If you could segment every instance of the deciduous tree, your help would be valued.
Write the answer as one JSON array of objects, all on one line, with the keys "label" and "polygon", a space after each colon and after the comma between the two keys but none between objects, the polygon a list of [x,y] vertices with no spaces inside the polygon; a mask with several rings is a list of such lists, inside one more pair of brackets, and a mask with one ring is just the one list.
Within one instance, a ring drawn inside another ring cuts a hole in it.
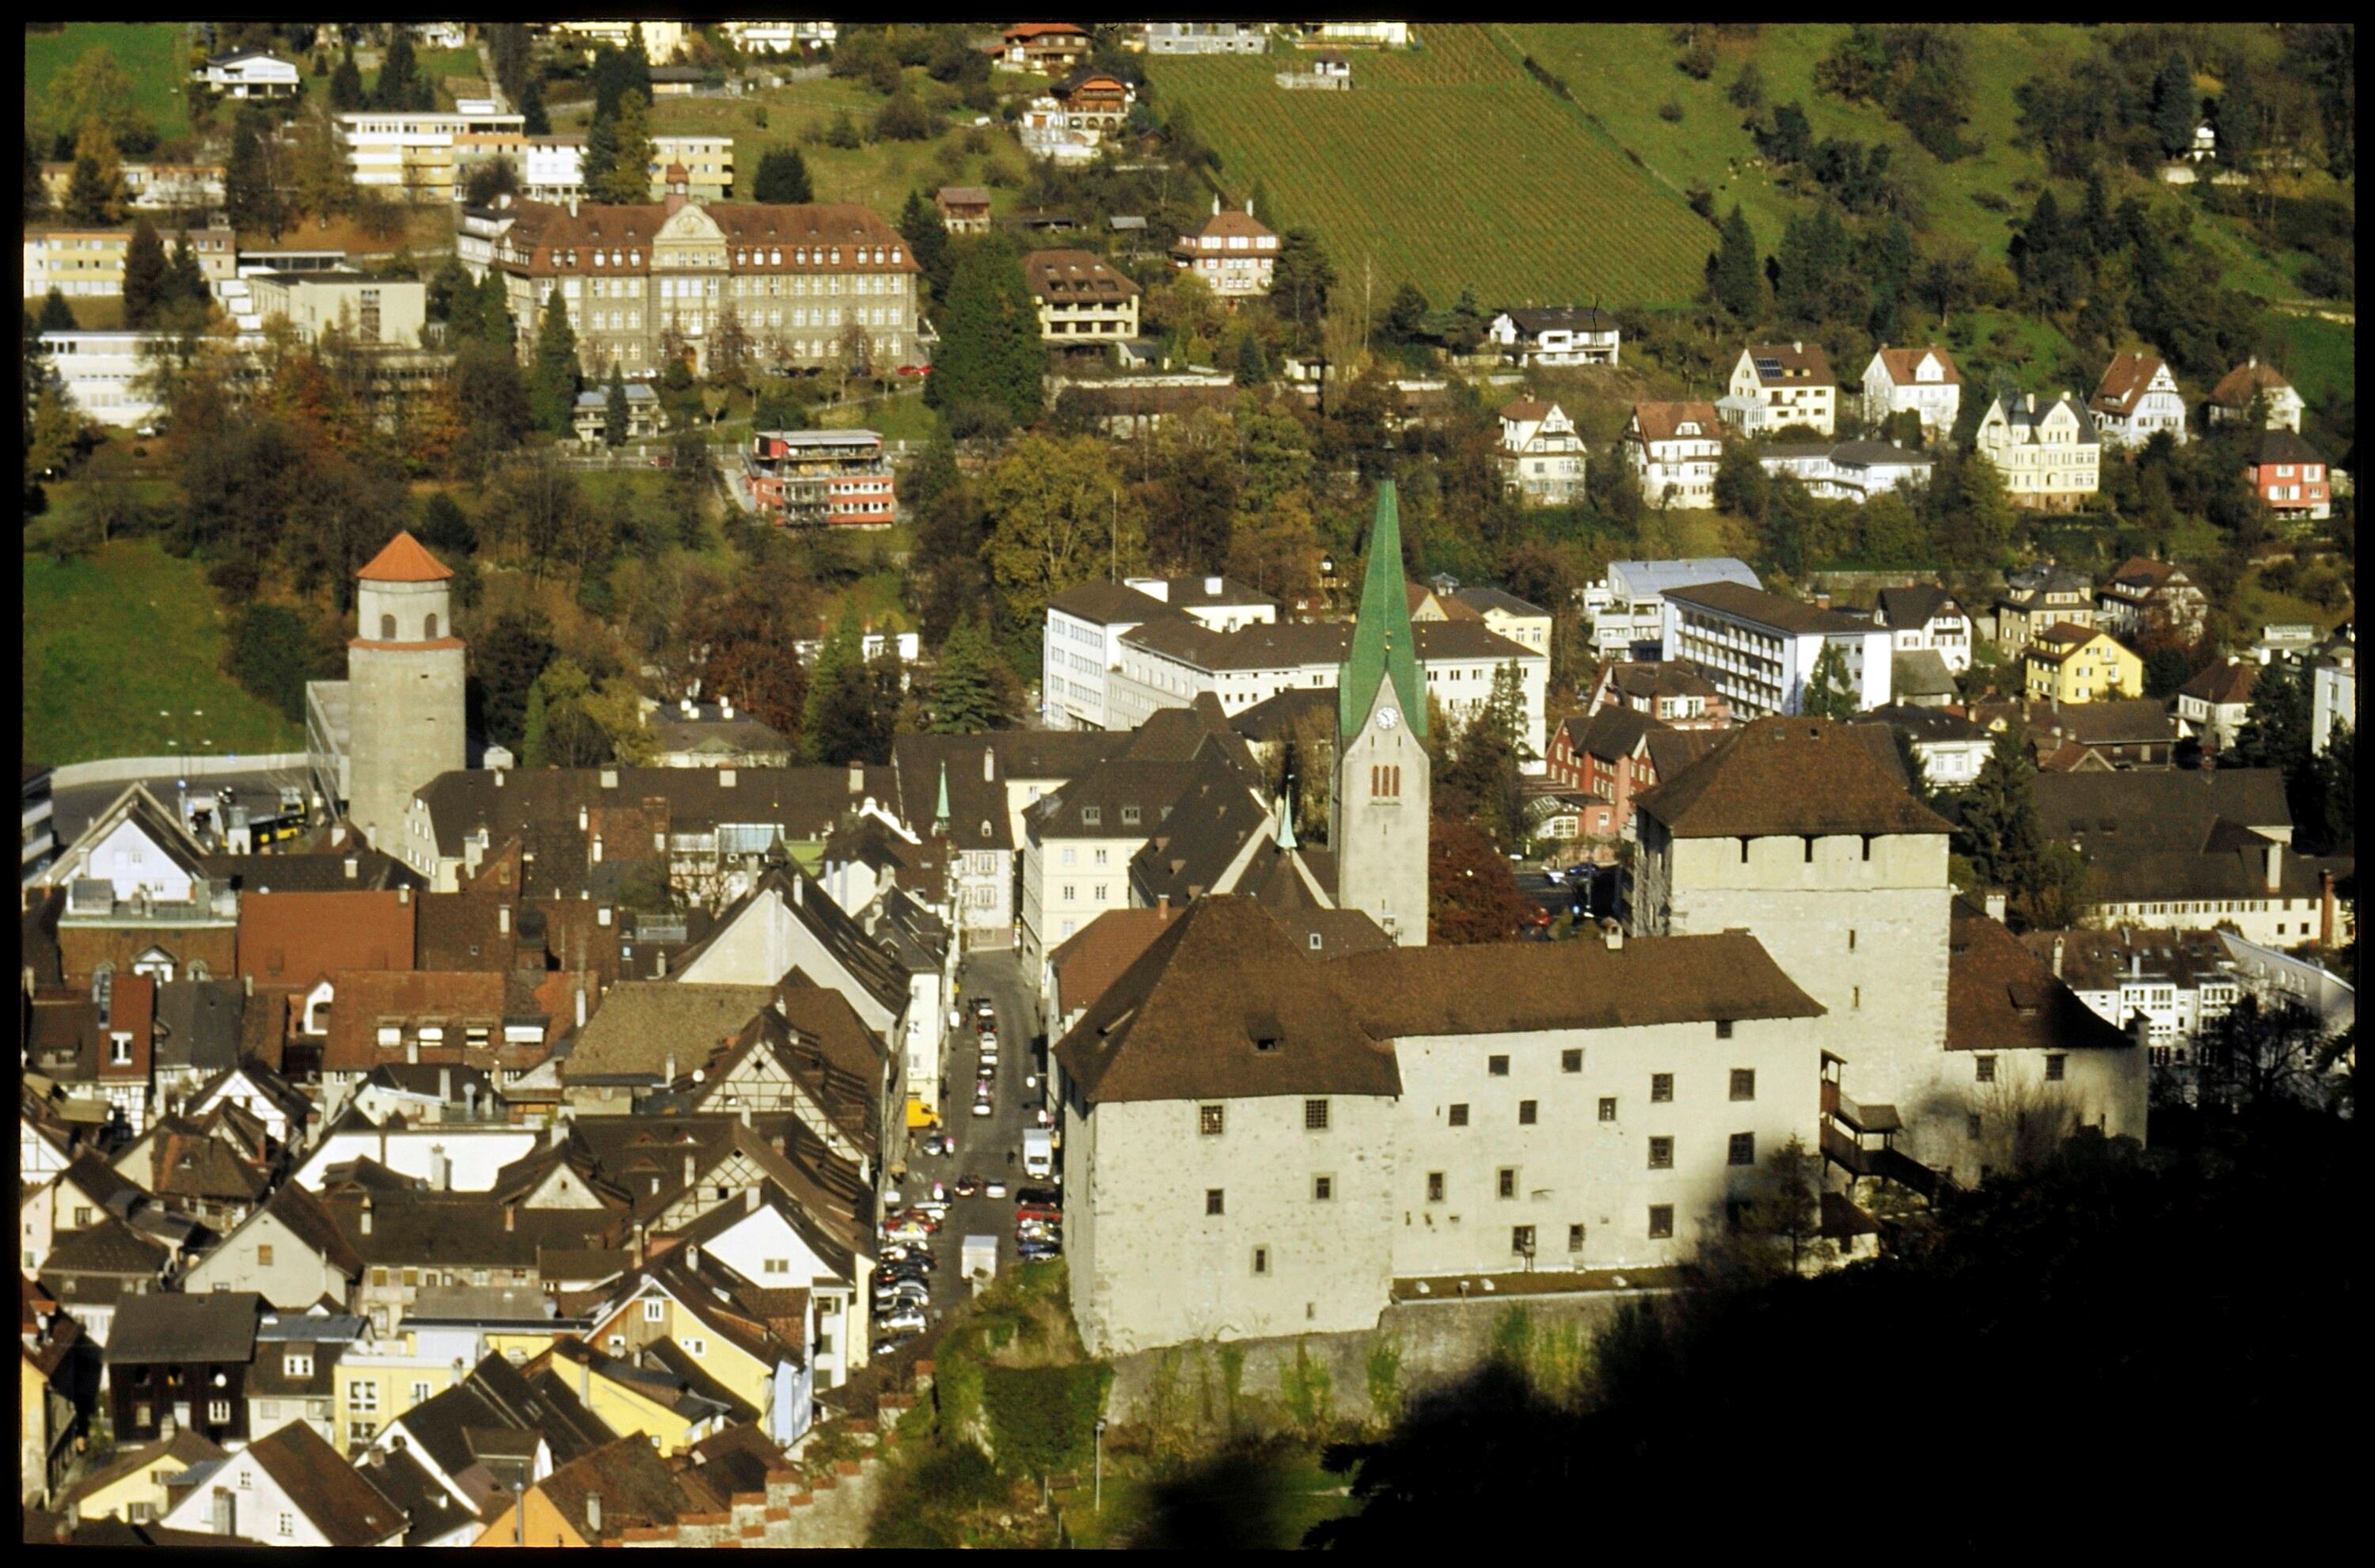
[{"label": "deciduous tree", "polygon": [[1504,855],[1483,831],[1469,823],[1437,817],[1429,827],[1429,942],[1441,946],[1506,941],[1517,933],[1528,909]]}]

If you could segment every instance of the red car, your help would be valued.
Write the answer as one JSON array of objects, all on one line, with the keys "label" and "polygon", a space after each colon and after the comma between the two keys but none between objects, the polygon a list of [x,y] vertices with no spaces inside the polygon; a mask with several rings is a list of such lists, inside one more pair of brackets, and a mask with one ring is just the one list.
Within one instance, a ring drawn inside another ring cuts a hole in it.
[{"label": "red car", "polygon": [[921,366],[910,365],[898,368],[897,374],[904,377],[918,377],[929,375],[931,370],[930,366]]},{"label": "red car", "polygon": [[1062,1215],[1060,1208],[1036,1205],[1019,1206],[1016,1211],[1017,1225],[1034,1220],[1053,1224],[1061,1224]]}]

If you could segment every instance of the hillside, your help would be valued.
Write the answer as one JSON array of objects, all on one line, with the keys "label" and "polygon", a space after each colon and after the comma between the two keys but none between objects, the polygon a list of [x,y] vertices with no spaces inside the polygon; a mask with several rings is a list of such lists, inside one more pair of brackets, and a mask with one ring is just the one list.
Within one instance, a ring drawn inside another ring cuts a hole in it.
[{"label": "hillside", "polygon": [[46,93],[51,81],[93,46],[106,44],[133,81],[136,108],[151,121],[160,138],[168,142],[189,135],[188,100],[183,89],[189,47],[183,26],[169,22],[71,22],[55,30],[25,31],[25,84],[30,115],[46,113]]},{"label": "hillside", "polygon": [[1256,216],[1316,232],[1344,278],[1358,282],[1365,260],[1374,263],[1378,306],[1406,279],[1447,305],[1466,287],[1487,307],[1515,302],[1672,303],[1696,294],[1714,231],[1688,209],[1678,187],[1661,183],[1628,159],[1613,141],[1542,88],[1481,27],[1426,26],[1418,49],[1354,54],[1352,91],[1285,91],[1273,82],[1282,56],[1148,56],[1160,106],[1188,105],[1199,134],[1222,156],[1221,184],[1237,196],[1260,184],[1273,209]]}]

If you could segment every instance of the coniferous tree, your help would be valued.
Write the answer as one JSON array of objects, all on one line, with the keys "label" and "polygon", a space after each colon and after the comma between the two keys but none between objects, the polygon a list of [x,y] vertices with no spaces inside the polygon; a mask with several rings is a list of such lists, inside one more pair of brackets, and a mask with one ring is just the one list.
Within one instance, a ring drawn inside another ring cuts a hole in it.
[{"label": "coniferous tree", "polygon": [[1854,692],[1849,679],[1843,651],[1839,643],[1826,640],[1811,671],[1802,697],[1801,710],[1807,716],[1837,720],[1849,719],[1856,711]]},{"label": "coniferous tree", "polygon": [[185,232],[178,237],[172,250],[163,297],[164,303],[185,309],[195,308],[202,312],[211,299],[211,289]]},{"label": "coniferous tree", "polygon": [[408,32],[401,27],[396,27],[386,52],[372,94],[371,106],[375,109],[427,111],[434,102],[433,88],[419,70],[417,59]]},{"label": "coniferous tree", "polygon": [[575,399],[581,384],[577,340],[558,287],[549,295],[537,339],[529,385],[530,410],[537,428],[559,437],[571,434]]},{"label": "coniferous tree", "polygon": [[1011,722],[1012,711],[1008,687],[985,626],[974,616],[966,616],[952,628],[940,651],[929,689],[929,714],[926,726],[929,734],[971,734],[1004,728]]},{"label": "coniferous tree", "polygon": [[611,363],[607,389],[604,433],[605,445],[614,449],[622,446],[628,438],[631,424],[628,395],[619,361],[614,359]]},{"label": "coniferous tree", "polygon": [[2171,159],[2180,158],[2192,147],[2197,121],[2198,107],[2193,91],[2192,71],[2181,55],[2173,52],[2167,57],[2155,82],[2153,96],[2153,123],[2163,154]]},{"label": "coniferous tree", "polygon": [[2010,729],[1997,736],[1993,748],[1967,795],[1954,847],[1968,861],[1984,886],[2024,890],[2036,879],[2042,850],[2032,792],[2033,770],[2027,758],[2025,732],[2016,721]]},{"label": "coniferous tree", "polygon": [[797,148],[776,147],[762,154],[754,178],[752,200],[759,203],[801,205],[815,201],[812,184],[804,159]]},{"label": "coniferous tree", "polygon": [[649,100],[642,95],[631,92],[622,98],[612,124],[608,164],[598,183],[589,170],[587,177],[588,192],[596,199],[621,205],[640,204],[649,200],[651,164],[656,157],[649,128]]},{"label": "coniferous tree", "polygon": [[225,210],[234,227],[265,230],[278,239],[284,220],[278,194],[274,186],[257,118],[242,111],[233,131],[225,174]]},{"label": "coniferous tree", "polygon": [[76,319],[70,306],[59,288],[53,285],[44,298],[37,325],[41,332],[71,331],[76,329]]},{"label": "coniferous tree", "polygon": [[1242,387],[1256,387],[1267,384],[1271,377],[1271,370],[1258,334],[1248,327],[1239,337],[1235,367],[1235,384]]},{"label": "coniferous tree", "polygon": [[1741,208],[1735,204],[1722,227],[1720,243],[1711,264],[1710,279],[1714,300],[1737,320],[1756,321],[1763,312],[1764,282],[1752,233]]},{"label": "coniferous tree", "polygon": [[608,185],[611,171],[618,158],[618,129],[615,112],[597,112],[588,127],[581,160],[581,177],[588,197],[597,199]]},{"label": "coniferous tree", "polygon": [[97,158],[79,152],[74,161],[62,213],[69,224],[96,228],[112,223],[119,198]]},{"label": "coniferous tree", "polygon": [[911,193],[900,217],[899,230],[908,242],[911,252],[936,301],[944,297],[953,265],[948,233],[936,205],[917,191]]},{"label": "coniferous tree", "polygon": [[332,74],[328,85],[328,98],[331,111],[340,112],[360,111],[365,107],[365,98],[360,70],[355,61],[352,43],[345,45],[340,63]]},{"label": "coniferous tree", "polygon": [[803,760],[809,762],[836,766],[865,756],[874,739],[874,695],[862,652],[862,629],[854,602],[846,606],[841,621],[825,642],[809,674],[800,728]]},{"label": "coniferous tree", "polygon": [[548,110],[545,103],[540,76],[531,74],[528,77],[519,99],[519,109],[524,117],[523,134],[532,136],[552,135]]},{"label": "coniferous tree", "polygon": [[30,223],[46,213],[49,204],[46,186],[43,181],[41,159],[34,145],[32,136],[29,133],[22,141],[23,161],[23,218]]},{"label": "coniferous tree", "polygon": [[148,325],[164,297],[171,265],[161,240],[151,224],[144,217],[136,227],[126,247],[123,280],[124,316],[127,329],[143,330]]},{"label": "coniferous tree", "polygon": [[1045,354],[1039,334],[1036,308],[1014,251],[998,240],[986,239],[966,244],[955,268],[941,312],[941,344],[924,395],[935,408],[952,410],[980,404],[996,407],[1019,424],[1036,419],[1042,408]]}]

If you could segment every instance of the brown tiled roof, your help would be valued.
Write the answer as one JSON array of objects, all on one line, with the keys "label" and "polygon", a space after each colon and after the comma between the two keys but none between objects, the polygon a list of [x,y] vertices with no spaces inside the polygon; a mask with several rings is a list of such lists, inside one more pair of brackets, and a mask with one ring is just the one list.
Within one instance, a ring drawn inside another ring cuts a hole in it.
[{"label": "brown tiled roof", "polygon": [[2178,737],[2176,723],[2168,704],[2157,698],[2102,700],[2054,708],[2043,703],[2032,703],[2026,717],[2034,737],[2064,737],[2087,747],[2135,744],[2174,743]]},{"label": "brown tiled roof", "polygon": [[1727,581],[1666,590],[1667,600],[1693,605],[1763,624],[1789,633],[1819,633],[1871,631],[1871,623],[1837,611],[1828,610],[1761,589]]},{"label": "brown tiled roof", "polygon": [[1274,237],[1274,231],[1244,211],[1223,207],[1222,211],[1208,218],[1185,234],[1180,244],[1174,247],[1175,252],[1183,249],[1188,238],[1217,237],[1221,238],[1240,237],[1251,238]]},{"label": "brown tiled roof", "polygon": [[2158,356],[2142,352],[2127,352],[2115,357],[2108,366],[2092,399],[2091,407],[2102,413],[2117,415],[2130,414],[2165,362]]},{"label": "brown tiled roof", "polygon": [[[357,843],[332,850],[241,855],[211,854],[199,857],[202,866],[211,879],[243,892],[378,890],[400,887],[419,888],[421,880],[401,861]],[[349,859],[356,864],[351,877],[346,868]]]},{"label": "brown tiled roof", "polygon": [[943,207],[987,207],[991,200],[991,194],[986,187],[952,186],[939,187],[936,199]]},{"label": "brown tiled roof", "polygon": [[1051,951],[1047,959],[1056,977],[1064,1011],[1069,1012],[1087,1007],[1131,965],[1180,912],[1173,909],[1109,909]]},{"label": "brown tiled roof", "polygon": [[100,1081],[118,1079],[146,1083],[151,1077],[154,1032],[156,982],[152,976],[133,973],[116,973],[112,984],[108,1020],[102,1031],[110,1039],[118,1034],[129,1035],[130,1061],[120,1066],[113,1062],[112,1049],[101,1054],[95,1073]]},{"label": "brown tiled roof", "polygon": [[2253,360],[2245,365],[2237,367],[2221,379],[2212,392],[2210,401],[2219,406],[2243,410],[2260,392],[2289,387],[2289,383],[2272,367]]},{"label": "brown tiled roof", "polygon": [[412,583],[440,581],[451,578],[454,572],[439,560],[407,530],[401,530],[357,575],[364,582]]},{"label": "brown tiled roof", "polygon": [[[1798,343],[1750,345],[1743,351],[1756,370],[1760,383],[1770,385],[1828,385],[1836,383],[1826,354],[1820,344]],[[1780,370],[1778,376],[1766,374],[1759,361],[1774,360]]]},{"label": "brown tiled roof", "polygon": [[256,893],[240,900],[239,963],[241,974],[266,987],[301,988],[326,973],[342,971],[408,970],[414,966],[414,914],[408,890],[312,893]]},{"label": "brown tiled roof", "polygon": [[1513,942],[1394,949],[1343,958],[1333,968],[1349,1006],[1373,1035],[1397,1037],[1642,1027],[1671,1023],[1818,1017],[1826,1011],[1785,975],[1757,940],[1745,933],[1634,939],[1616,949],[1591,939],[1555,943]]},{"label": "brown tiled roof", "polygon": [[1030,252],[1022,260],[1026,281],[1034,296],[1046,302],[1090,300],[1117,302],[1137,297],[1142,290],[1093,253],[1076,248]]},{"label": "brown tiled roof", "polygon": [[2031,930],[2019,938],[2025,948],[2050,969],[2057,967],[2064,984],[2080,991],[2114,990],[2133,970],[2147,978],[2158,978],[2187,989],[2227,971],[2227,948],[2216,931],[2140,929],[2123,926],[2114,930]]},{"label": "brown tiled roof", "polygon": [[1296,949],[1277,923],[1250,899],[1221,896],[1202,899],[1180,914],[1093,1004],[1055,1050],[1090,1102],[1324,1094],[1399,1095],[1401,1081],[1389,1044],[1361,1029],[1328,977],[1329,968]]},{"label": "brown tiled roof", "polygon": [[1725,734],[1707,756],[1636,797],[1638,809],[1657,819],[1675,837],[1856,834],[1944,834],[1952,825],[1920,804],[1875,757],[1873,747],[1859,730],[1869,730],[1893,747],[1885,725],[1859,726],[1815,719],[1770,717]]},{"label": "brown tiled roof", "polygon": [[2050,662],[2059,663],[2078,653],[2098,637],[2109,638],[2109,634],[2098,629],[2081,626],[2072,622],[2058,622],[2035,635],[2027,651],[2028,656]]},{"label": "brown tiled roof", "polygon": [[[680,1513],[689,1511],[678,1484],[651,1442],[639,1433],[623,1437],[555,1470],[536,1487],[577,1534],[614,1542],[628,1528],[674,1526]],[[588,1496],[599,1496],[601,1526],[597,1533],[587,1528]]]},{"label": "brown tiled roof", "polygon": [[321,1066],[324,1071],[365,1072],[384,1061],[403,1061],[405,1047],[381,1047],[376,1033],[383,1022],[401,1025],[408,1035],[419,1023],[438,1023],[447,1029],[444,1047],[419,1046],[422,1060],[461,1061],[467,1023],[488,1027],[490,1041],[501,1043],[510,976],[506,972],[349,971],[333,973],[334,1001],[330,1008]]},{"label": "brown tiled roof", "polygon": [[2261,666],[2251,661],[2230,659],[2209,666],[2190,678],[2180,690],[2180,695],[2193,697],[2215,706],[2249,702]]},{"label": "brown tiled roof", "polygon": [[324,1257],[331,1267],[351,1278],[360,1276],[365,1265],[321,1198],[296,1180],[286,1182],[262,1212],[267,1213],[307,1246]]},{"label": "brown tiled roof", "polygon": [[1633,420],[1642,440],[1652,444],[1678,440],[1678,427],[1686,422],[1696,422],[1698,430],[1686,439],[1722,440],[1721,423],[1711,402],[1703,401],[1638,403],[1633,407]]},{"label": "brown tiled roof", "polygon": [[[729,270],[737,275],[912,272],[919,270],[901,234],[879,215],[857,204],[770,205],[720,202],[699,205],[724,235]],[[665,204],[581,205],[573,215],[564,206],[523,199],[513,206],[516,216],[504,243],[531,256],[526,264],[505,261],[505,265],[536,276],[643,276],[651,269],[650,244],[670,215]],[[859,261],[860,252],[879,248],[897,251],[900,261]],[[613,247],[642,251],[642,263],[609,263]],[[578,265],[557,266],[555,251],[576,250]],[[795,261],[796,248],[808,250],[808,261]],[[749,259],[736,260],[737,247],[743,247]],[[782,256],[780,262],[766,259],[770,249]]]},{"label": "brown tiled roof", "polygon": [[1516,399],[1502,407],[1498,412],[1501,419],[1515,421],[1538,421],[1546,418],[1555,406],[1550,402],[1530,399]]},{"label": "brown tiled roof", "polygon": [[1944,378],[1941,384],[1960,385],[1962,378],[1950,352],[1944,346],[1932,345],[1925,348],[1881,348],[1877,351],[1892,381],[1899,385],[1915,384],[1918,366],[1925,356],[1934,356],[1944,371]]},{"label": "brown tiled roof", "polygon": [[2133,1043],[2122,1031],[2100,1018],[1999,922],[1957,896],[1951,915],[1946,1049],[1953,1050],[2038,1049],[2056,1051],[2129,1048]]},{"label": "brown tiled roof", "polygon": [[[512,893],[490,891],[416,892],[416,961],[422,970],[447,972],[475,970],[507,973],[513,969],[518,945],[516,888]],[[512,912],[507,931],[503,913],[506,909]]]},{"label": "brown tiled roof", "polygon": [[1638,753],[1650,731],[1670,727],[1648,715],[1628,707],[1612,705],[1578,724],[1571,741],[1578,754],[1594,756],[1612,762]]}]

